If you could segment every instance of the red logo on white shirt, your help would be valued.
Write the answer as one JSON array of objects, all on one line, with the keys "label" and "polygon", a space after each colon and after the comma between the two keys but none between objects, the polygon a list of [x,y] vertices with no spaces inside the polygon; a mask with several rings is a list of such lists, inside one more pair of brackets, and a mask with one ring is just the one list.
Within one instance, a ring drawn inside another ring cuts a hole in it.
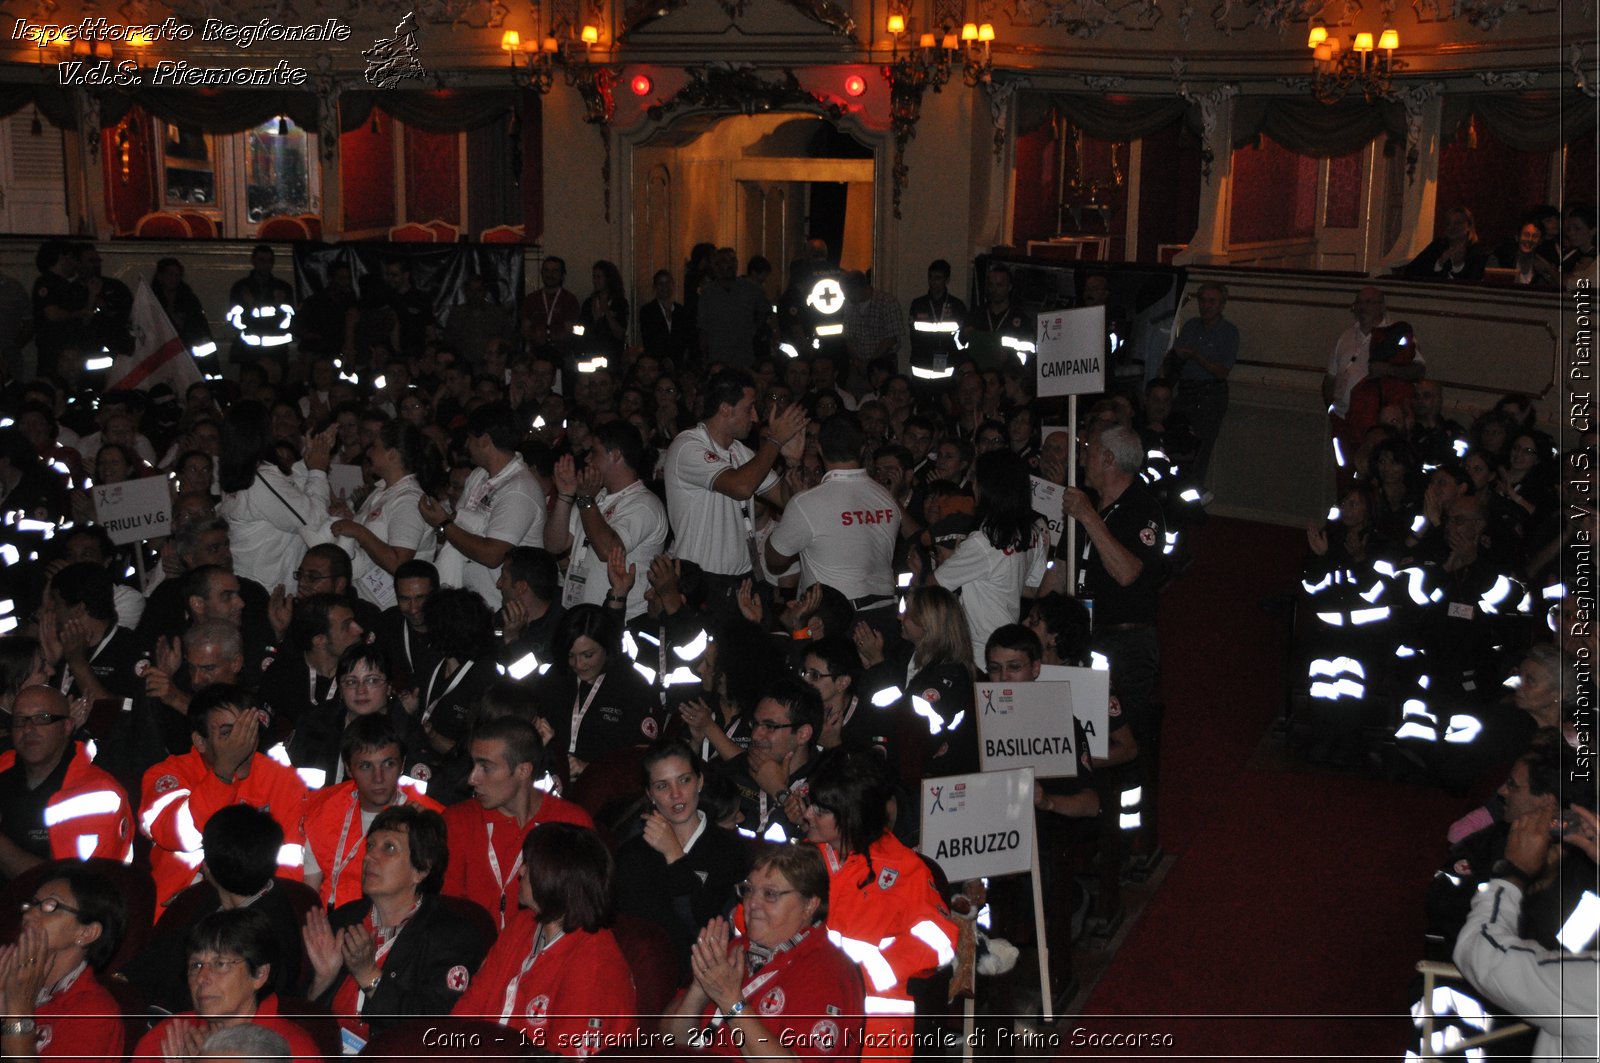
[{"label": "red logo on white shirt", "polygon": [[708,463],[715,463],[721,460],[714,452],[707,450],[704,454],[704,460]]}]

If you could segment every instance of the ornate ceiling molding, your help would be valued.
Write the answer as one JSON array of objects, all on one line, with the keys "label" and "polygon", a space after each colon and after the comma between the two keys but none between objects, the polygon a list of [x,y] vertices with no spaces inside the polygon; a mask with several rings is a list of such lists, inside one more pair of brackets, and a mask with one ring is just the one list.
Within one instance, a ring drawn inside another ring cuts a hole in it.
[{"label": "ornate ceiling molding", "polygon": [[[856,25],[848,10],[832,0],[779,0],[781,2],[827,28],[836,36],[854,39]],[[638,0],[625,9],[621,28],[618,34],[619,41],[643,26],[669,16],[687,7],[697,0]],[[730,20],[737,21],[744,16],[752,0],[714,0]]]},{"label": "ornate ceiling molding", "polygon": [[762,78],[753,66],[746,64],[737,65],[719,61],[688,71],[690,82],[670,98],[648,108],[650,121],[659,122],[674,111],[688,109],[752,115],[776,110],[795,109],[811,110],[837,120],[845,111],[841,106],[804,89],[791,69],[784,69],[782,81],[769,81]]},{"label": "ornate ceiling molding", "polygon": [[1147,31],[1155,28],[1163,14],[1159,0],[1013,0],[1008,10],[1013,24],[1050,28],[1065,27],[1073,38],[1094,38],[1109,26],[1120,26],[1126,30]]},{"label": "ornate ceiling molding", "polygon": [[1486,87],[1519,90],[1532,87],[1541,75],[1536,71],[1517,71],[1503,72],[1489,71],[1477,73],[1477,77]]}]

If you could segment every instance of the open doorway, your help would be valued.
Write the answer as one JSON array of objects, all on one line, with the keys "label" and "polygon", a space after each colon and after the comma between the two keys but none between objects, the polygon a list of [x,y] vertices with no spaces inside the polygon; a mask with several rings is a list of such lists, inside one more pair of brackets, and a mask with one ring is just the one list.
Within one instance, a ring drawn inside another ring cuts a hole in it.
[{"label": "open doorway", "polygon": [[664,267],[679,275],[692,247],[699,242],[734,247],[742,267],[759,254],[774,267],[767,295],[775,299],[787,277],[790,263],[801,256],[807,239],[823,238],[832,257],[842,268],[869,270],[874,262],[876,162],[872,148],[830,121],[811,114],[692,115],[655,134],[634,150],[634,286],[646,292],[651,274]]}]

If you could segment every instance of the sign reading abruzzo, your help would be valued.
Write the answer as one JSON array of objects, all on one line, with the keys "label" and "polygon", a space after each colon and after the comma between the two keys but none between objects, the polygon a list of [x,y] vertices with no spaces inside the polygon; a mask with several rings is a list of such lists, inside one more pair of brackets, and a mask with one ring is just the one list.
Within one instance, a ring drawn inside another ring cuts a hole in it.
[{"label": "sign reading abruzzo", "polygon": [[1101,392],[1105,386],[1105,357],[1106,335],[1104,306],[1096,306],[1041,314],[1037,317],[1037,396],[1046,397]]},{"label": "sign reading abruzzo", "polygon": [[1024,769],[923,779],[922,787],[922,823],[920,852],[937,862],[952,882],[985,876],[1028,872],[1032,866],[1034,841],[1033,772]]},{"label": "sign reading abruzzo", "polygon": [[977,683],[974,687],[978,726],[981,768],[986,772],[1023,767],[1031,768],[1035,779],[1076,777],[1078,768],[1070,683],[1033,681],[1006,684]]}]

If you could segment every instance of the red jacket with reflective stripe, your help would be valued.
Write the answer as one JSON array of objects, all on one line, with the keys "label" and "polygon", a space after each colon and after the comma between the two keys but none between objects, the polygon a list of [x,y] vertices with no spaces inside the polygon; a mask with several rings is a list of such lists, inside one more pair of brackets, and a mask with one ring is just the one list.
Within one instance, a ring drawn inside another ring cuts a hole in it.
[{"label": "red jacket with reflective stripe", "polygon": [[139,826],[154,842],[151,858],[158,911],[193,881],[203,858],[201,832],[215,811],[234,804],[247,804],[268,812],[284,830],[286,854],[280,854],[278,875],[298,879],[303,869],[300,829],[307,787],[295,771],[259,753],[252,756],[247,777],[224,783],[205,763],[197,749],[167,759],[150,768],[143,778]]},{"label": "red jacket with reflective stripe", "polygon": [[[49,800],[45,813],[45,825],[48,830],[52,854],[57,859],[84,859],[99,857],[129,863],[132,857],[132,808],[125,793],[112,776],[93,765],[83,743],[76,743],[68,754],[70,758],[62,786]],[[0,773],[15,766],[16,751],[0,753]]]},{"label": "red jacket with reflective stripe", "polygon": [[953,958],[958,932],[922,858],[886,832],[870,846],[871,876],[866,855],[855,854],[842,861],[829,845],[819,845],[830,874],[827,926],[833,938],[862,969],[869,1016],[875,1014],[872,997],[910,1002],[906,980],[929,974]]},{"label": "red jacket with reflective stripe", "polygon": [[[338,877],[338,895],[332,896],[336,865],[339,855],[336,851],[346,816],[357,801],[353,779],[333,786],[313,791],[307,797],[301,831],[304,841],[322,876],[319,892],[325,904],[334,909],[362,897],[362,864],[365,853],[365,838],[361,830],[359,808],[352,814],[350,828],[344,847],[348,862]],[[417,783],[400,783],[397,803],[415,804],[422,808],[442,813],[444,807],[424,794]]]}]

